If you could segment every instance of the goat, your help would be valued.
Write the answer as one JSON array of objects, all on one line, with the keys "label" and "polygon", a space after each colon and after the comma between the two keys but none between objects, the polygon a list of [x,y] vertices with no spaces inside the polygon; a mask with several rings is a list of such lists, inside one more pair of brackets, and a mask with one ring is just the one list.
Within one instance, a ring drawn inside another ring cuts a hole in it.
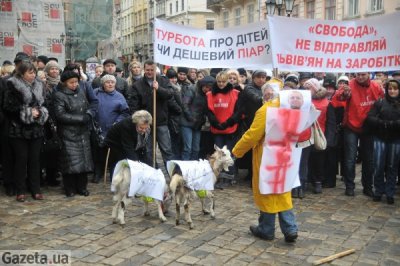
[{"label": "goat", "polygon": [[[211,189],[209,186],[205,188],[196,189],[185,174],[182,174],[183,171],[179,165],[180,161],[169,161],[167,164],[168,171],[171,177],[170,188],[172,194],[175,201],[176,209],[176,225],[179,225],[180,221],[180,206],[183,205],[185,212],[185,219],[188,224],[190,229],[194,228],[193,222],[191,218],[190,210],[190,206],[197,193],[201,201],[203,213],[208,215],[208,212],[205,208],[204,200],[208,199],[211,204],[209,210],[210,215],[212,219],[215,219],[214,204],[214,195],[211,191],[213,188],[218,176],[222,170],[228,171],[228,168],[234,164],[230,151],[229,151],[225,145],[221,150],[218,146],[214,145],[215,151],[208,159],[208,168],[209,166],[212,177],[212,182]],[[193,168],[200,161],[186,161],[185,164],[189,163],[193,164]]]},{"label": "goat", "polygon": [[113,208],[112,213],[113,223],[118,223],[123,226],[125,225],[125,220],[124,218],[126,205],[131,201],[129,195],[143,194],[137,193],[144,191],[139,187],[146,182],[146,176],[142,175],[134,181],[132,180],[134,186],[132,189],[131,178],[132,178],[131,171],[134,169],[139,175],[146,173],[152,180],[152,185],[157,186],[163,186],[155,188],[152,192],[159,195],[155,198],[147,195],[141,198],[144,202],[144,215],[149,216],[148,203],[154,200],[157,205],[159,218],[162,222],[166,222],[167,220],[164,215],[164,212],[167,212],[172,199],[169,193],[169,188],[165,181],[164,175],[162,174],[161,170],[157,170],[145,164],[128,160],[123,160],[119,162],[115,168],[112,183],[112,190],[115,193],[113,198],[116,202]]}]

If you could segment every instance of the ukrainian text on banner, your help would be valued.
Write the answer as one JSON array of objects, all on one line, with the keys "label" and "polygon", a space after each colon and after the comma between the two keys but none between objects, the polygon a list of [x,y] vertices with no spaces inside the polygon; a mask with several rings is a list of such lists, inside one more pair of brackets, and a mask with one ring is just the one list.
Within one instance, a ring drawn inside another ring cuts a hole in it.
[{"label": "ukrainian text on banner", "polygon": [[[400,69],[400,28],[393,26],[398,24],[400,20],[400,12],[363,20],[349,21],[330,21],[289,18],[276,16],[268,17],[270,32],[274,67],[287,71],[296,70],[300,71],[353,72],[375,71],[379,70],[384,71]],[[281,29],[291,29],[284,31]]]},{"label": "ukrainian text on banner", "polygon": [[0,0],[0,63],[6,60],[13,62],[15,55],[17,51],[18,33],[17,26],[17,18],[15,10],[15,1],[9,0]]},{"label": "ukrainian text on banner", "polygon": [[182,66],[200,68],[207,68],[218,67],[225,68],[230,67],[235,68],[239,67],[254,68],[261,67],[263,68],[270,67],[272,62],[269,38],[268,33],[268,26],[266,21],[249,24],[245,26],[214,30],[206,30],[198,29],[171,23],[156,19],[155,21],[154,40],[154,58],[157,63],[174,66]]}]

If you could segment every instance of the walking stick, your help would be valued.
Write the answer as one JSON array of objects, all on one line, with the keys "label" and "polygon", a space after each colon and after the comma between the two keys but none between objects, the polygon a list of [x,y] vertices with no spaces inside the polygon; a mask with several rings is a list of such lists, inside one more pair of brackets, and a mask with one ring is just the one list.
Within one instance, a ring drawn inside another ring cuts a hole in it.
[{"label": "walking stick", "polygon": [[355,249],[350,249],[345,251],[344,251],[327,257],[319,260],[314,261],[313,264],[314,265],[320,265],[334,260],[341,257],[351,254],[355,252]]},{"label": "walking stick", "polygon": [[106,185],[106,178],[107,174],[108,162],[110,154],[110,148],[108,148],[107,153],[105,165],[104,174],[104,185]]},{"label": "walking stick", "polygon": [[[155,169],[156,165],[156,92],[157,90],[153,88],[153,166]],[[157,69],[156,65],[154,65],[154,69],[155,75],[154,73],[154,78],[153,82],[155,82],[157,73],[156,70]]]}]

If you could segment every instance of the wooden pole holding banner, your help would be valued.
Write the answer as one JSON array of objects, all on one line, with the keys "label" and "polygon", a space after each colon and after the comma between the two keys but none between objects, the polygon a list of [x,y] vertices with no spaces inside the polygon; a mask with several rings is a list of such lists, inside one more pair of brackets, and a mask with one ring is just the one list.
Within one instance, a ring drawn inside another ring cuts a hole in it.
[{"label": "wooden pole holding banner", "polygon": [[355,252],[355,249],[350,249],[345,251],[344,251],[327,257],[313,262],[313,265],[320,265],[334,260],[341,257],[351,254]]},{"label": "wooden pole holding banner", "polygon": [[[153,133],[152,131],[153,139],[153,166],[155,169],[156,165],[156,94],[157,90],[153,88]],[[157,67],[155,63],[154,65],[154,76],[153,85],[155,81],[156,82],[157,71]]]},{"label": "wooden pole holding banner", "polygon": [[105,164],[104,175],[104,185],[106,185],[106,178],[107,174],[108,162],[110,154],[110,148],[108,148],[106,158]]}]

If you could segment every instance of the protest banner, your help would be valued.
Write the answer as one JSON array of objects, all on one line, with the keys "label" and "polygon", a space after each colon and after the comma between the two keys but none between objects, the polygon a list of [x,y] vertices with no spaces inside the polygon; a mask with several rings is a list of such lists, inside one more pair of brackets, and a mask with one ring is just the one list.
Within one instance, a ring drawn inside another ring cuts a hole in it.
[{"label": "protest banner", "polygon": [[396,26],[400,20],[400,12],[382,16],[377,16],[369,19],[349,21],[332,21],[301,19],[276,16],[269,16],[268,20],[270,31],[272,50],[273,65],[281,70],[288,71],[335,72],[353,72],[386,71],[400,69],[400,29]]},{"label": "protest banner", "polygon": [[279,194],[287,192],[296,187],[300,186],[299,169],[302,148],[295,147],[300,134],[314,122],[318,117],[321,112],[311,107],[311,95],[310,91],[304,90],[285,90],[279,92],[280,104],[279,108],[272,107],[268,109],[266,118],[265,137],[259,175],[260,179],[259,184],[259,190],[261,194]]},{"label": "protest banner", "polygon": [[199,68],[236,68],[243,67],[251,69],[262,68],[270,68],[272,63],[271,52],[268,31],[268,26],[266,21],[254,23],[243,26],[226,29],[210,30],[204,30],[176,24],[157,19],[156,18],[154,30],[154,58],[157,63],[173,66],[179,66]]}]

